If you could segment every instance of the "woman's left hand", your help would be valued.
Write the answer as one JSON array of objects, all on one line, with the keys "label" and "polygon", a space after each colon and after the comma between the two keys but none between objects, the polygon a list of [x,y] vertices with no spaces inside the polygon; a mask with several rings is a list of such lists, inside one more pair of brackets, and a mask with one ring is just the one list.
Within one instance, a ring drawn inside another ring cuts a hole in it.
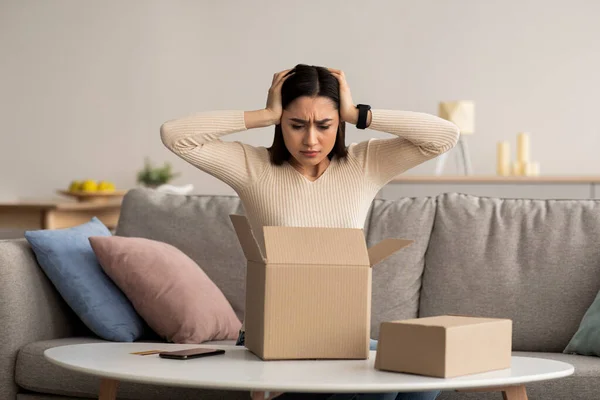
[{"label": "woman's left hand", "polygon": [[337,79],[339,83],[340,101],[340,115],[343,121],[350,122],[348,123],[356,124],[358,119],[358,110],[354,104],[352,100],[350,89],[346,81],[345,75],[343,71],[338,69],[328,68],[328,69]]}]

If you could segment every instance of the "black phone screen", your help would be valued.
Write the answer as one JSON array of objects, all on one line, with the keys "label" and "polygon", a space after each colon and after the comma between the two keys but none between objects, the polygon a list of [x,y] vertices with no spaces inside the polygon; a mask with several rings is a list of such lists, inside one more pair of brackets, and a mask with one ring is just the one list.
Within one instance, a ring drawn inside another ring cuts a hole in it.
[{"label": "black phone screen", "polygon": [[192,349],[188,349],[176,351],[168,352],[163,352],[159,353],[159,357],[165,358],[176,359],[187,359],[203,357],[222,354],[226,352],[221,349],[199,348]]}]

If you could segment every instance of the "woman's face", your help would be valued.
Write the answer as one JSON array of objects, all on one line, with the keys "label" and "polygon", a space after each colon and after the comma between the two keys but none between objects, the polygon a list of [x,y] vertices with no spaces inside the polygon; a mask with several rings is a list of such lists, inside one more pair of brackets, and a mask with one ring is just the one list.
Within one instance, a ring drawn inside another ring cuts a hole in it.
[{"label": "woman's face", "polygon": [[305,167],[311,167],[317,165],[326,158],[333,148],[335,144],[339,122],[339,113],[331,99],[324,97],[311,97],[303,96],[294,100],[282,113],[281,126],[285,145],[296,161]]}]

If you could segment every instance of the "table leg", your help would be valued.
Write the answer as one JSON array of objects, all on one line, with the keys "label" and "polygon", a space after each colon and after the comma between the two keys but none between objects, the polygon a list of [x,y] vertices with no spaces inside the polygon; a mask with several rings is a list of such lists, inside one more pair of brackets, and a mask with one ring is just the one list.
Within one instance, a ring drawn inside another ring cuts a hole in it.
[{"label": "table leg", "polygon": [[527,396],[526,389],[524,385],[519,385],[521,386],[514,386],[505,388],[502,392],[504,400],[527,400]]},{"label": "table leg", "polygon": [[487,388],[465,389],[456,390],[459,392],[502,392],[503,398],[505,400],[528,400],[526,389],[525,385],[520,385],[516,386],[494,387]]},{"label": "table leg", "polygon": [[118,385],[118,381],[111,379],[102,379],[100,383],[99,400],[116,400],[117,391]]},{"label": "table leg", "polygon": [[283,392],[279,392],[259,391],[251,391],[250,395],[252,400],[269,400],[274,399],[279,396],[283,394]]}]

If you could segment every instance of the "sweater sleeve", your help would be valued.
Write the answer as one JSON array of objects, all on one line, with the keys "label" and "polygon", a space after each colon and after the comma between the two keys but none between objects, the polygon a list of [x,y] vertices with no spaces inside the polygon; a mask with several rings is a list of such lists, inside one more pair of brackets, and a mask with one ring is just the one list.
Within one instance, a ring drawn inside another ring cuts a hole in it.
[{"label": "sweater sleeve", "polygon": [[206,172],[229,185],[235,190],[241,190],[250,185],[259,178],[268,163],[268,154],[265,148],[254,147],[237,141],[222,141],[220,137],[237,132],[247,130],[244,119],[244,111],[232,110],[204,111],[203,112],[165,122],[160,129],[161,140],[166,147],[178,156],[201,170]]},{"label": "sweater sleeve", "polygon": [[419,112],[393,110],[371,109],[372,120],[368,128],[392,134],[397,137],[386,139],[371,139],[349,146],[349,153],[358,160],[368,180],[382,187],[397,176],[405,171],[442,154],[455,146],[459,137],[459,129],[455,124],[433,115]]}]

